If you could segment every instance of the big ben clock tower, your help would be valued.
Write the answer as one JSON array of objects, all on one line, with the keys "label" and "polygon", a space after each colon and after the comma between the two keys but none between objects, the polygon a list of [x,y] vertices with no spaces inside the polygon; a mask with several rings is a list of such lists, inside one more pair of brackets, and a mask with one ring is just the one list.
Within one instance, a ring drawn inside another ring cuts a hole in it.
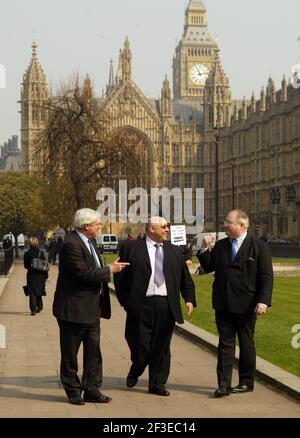
[{"label": "big ben clock tower", "polygon": [[218,48],[215,40],[208,34],[206,15],[206,8],[202,0],[190,0],[185,15],[185,22],[184,31],[182,39],[177,46],[173,62],[173,89],[174,97],[178,99],[185,98],[194,98],[203,102],[205,82],[214,65],[216,53]]}]

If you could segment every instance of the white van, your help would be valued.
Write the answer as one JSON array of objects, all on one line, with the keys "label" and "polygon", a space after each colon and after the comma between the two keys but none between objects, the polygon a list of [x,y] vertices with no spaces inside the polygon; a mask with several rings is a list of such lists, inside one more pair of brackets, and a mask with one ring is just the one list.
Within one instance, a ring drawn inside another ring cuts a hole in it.
[{"label": "white van", "polygon": [[22,233],[20,234],[19,234],[17,238],[18,246],[20,249],[24,249],[25,245],[25,237],[23,233]]},{"label": "white van", "polygon": [[[208,232],[204,233],[200,233],[196,235],[192,241],[192,247],[193,255],[196,255],[200,248],[201,248],[202,242],[204,237],[209,235],[210,236],[215,240],[216,238],[216,232]],[[224,233],[226,232],[218,232],[218,240],[220,240],[225,238],[228,236]]]},{"label": "white van", "polygon": [[11,241],[13,246],[15,246],[15,238],[13,234],[11,233],[9,233],[3,236],[3,240],[6,240],[4,239],[9,238]]},{"label": "white van", "polygon": [[101,234],[96,237],[97,246],[101,254],[102,253],[107,253],[111,252],[116,254],[118,251],[118,239],[116,235],[110,234]]}]

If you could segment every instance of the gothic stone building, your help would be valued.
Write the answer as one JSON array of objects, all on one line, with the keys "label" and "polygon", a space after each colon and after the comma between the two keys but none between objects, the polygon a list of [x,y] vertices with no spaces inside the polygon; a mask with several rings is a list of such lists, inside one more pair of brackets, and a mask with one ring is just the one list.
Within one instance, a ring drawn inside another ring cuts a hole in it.
[{"label": "gothic stone building", "polygon": [[[271,79],[265,92],[264,88],[257,103],[253,95],[250,102],[232,101],[228,78],[222,69],[217,42],[209,35],[205,4],[200,0],[190,0],[186,10],[183,37],[176,48],[173,63],[173,99],[168,78],[164,79],[160,100],[148,99],[135,83],[132,77],[132,55],[127,37],[119,56],[116,77],[111,63],[106,94],[102,97],[104,111],[110,121],[111,137],[122,131],[137,138],[143,145],[144,172],[150,187],[187,188],[205,187],[205,227],[207,231],[215,229],[216,169],[216,143],[218,143],[219,161],[218,183],[219,205],[219,224],[232,206],[244,209],[250,214],[253,232],[260,235],[264,233],[271,237],[284,237],[297,238],[300,234],[300,174],[299,170],[300,152],[300,91],[283,81],[281,91],[277,92]],[[34,154],[36,135],[46,122],[39,104],[48,99],[48,94],[45,75],[38,61],[34,43],[31,62],[24,76],[21,94],[21,146],[24,169],[29,172],[35,171]]]}]

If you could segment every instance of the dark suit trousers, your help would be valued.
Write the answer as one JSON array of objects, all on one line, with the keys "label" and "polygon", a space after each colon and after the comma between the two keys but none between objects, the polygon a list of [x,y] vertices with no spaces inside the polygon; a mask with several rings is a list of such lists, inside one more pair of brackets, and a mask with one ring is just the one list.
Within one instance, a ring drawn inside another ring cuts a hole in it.
[{"label": "dark suit trousers", "polygon": [[160,387],[166,383],[169,375],[171,358],[170,345],[175,322],[169,308],[167,297],[156,296],[154,297],[146,297],[141,312],[139,319],[133,318],[129,311],[127,316],[125,336],[131,351],[131,355],[132,365],[129,373],[134,377],[139,377],[144,371],[147,365],[149,365],[149,388],[155,388]]},{"label": "dark suit trousers", "polygon": [[[62,384],[68,397],[81,394],[82,390],[92,392],[96,392],[100,387],[102,383],[102,357],[100,347],[100,325],[99,320],[92,324],[83,324],[64,321],[58,319],[60,334],[61,361],[60,374]],[[83,366],[82,385],[78,376],[78,363],[77,358],[79,347],[83,342]]]},{"label": "dark suit trousers", "polygon": [[236,335],[238,336],[240,352],[239,363],[239,384],[244,384],[253,387],[254,383],[254,377],[256,365],[256,353],[254,339],[254,335],[256,319],[256,314],[237,314],[226,311],[216,311],[216,322],[219,334],[218,356],[217,373],[219,387],[231,387],[232,372],[234,363]]}]

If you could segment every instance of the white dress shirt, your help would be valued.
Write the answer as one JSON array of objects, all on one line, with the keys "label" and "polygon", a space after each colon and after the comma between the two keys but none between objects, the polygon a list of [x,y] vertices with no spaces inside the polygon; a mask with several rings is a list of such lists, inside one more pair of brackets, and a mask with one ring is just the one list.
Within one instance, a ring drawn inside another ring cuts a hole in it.
[{"label": "white dress shirt", "polygon": [[[155,259],[156,249],[155,245],[158,243],[149,238],[149,236],[146,236],[146,243],[150,261],[152,271],[146,294],[147,297],[159,295],[157,296],[167,296],[167,291],[165,282],[160,286],[159,287],[154,283],[155,267]],[[159,245],[163,246],[163,243]]]},{"label": "white dress shirt", "polygon": [[77,233],[82,240],[85,244],[89,252],[90,252],[96,263],[96,267],[101,267],[101,263],[100,262],[97,254],[94,248],[92,242],[91,244],[93,253],[91,253],[91,248],[89,243],[89,239],[83,234],[77,230],[76,231]]},{"label": "white dress shirt", "polygon": [[244,241],[247,236],[247,232],[246,232],[239,237],[235,239],[231,239],[234,240],[236,240],[237,244],[236,243],[237,250],[237,254],[239,250]]}]

